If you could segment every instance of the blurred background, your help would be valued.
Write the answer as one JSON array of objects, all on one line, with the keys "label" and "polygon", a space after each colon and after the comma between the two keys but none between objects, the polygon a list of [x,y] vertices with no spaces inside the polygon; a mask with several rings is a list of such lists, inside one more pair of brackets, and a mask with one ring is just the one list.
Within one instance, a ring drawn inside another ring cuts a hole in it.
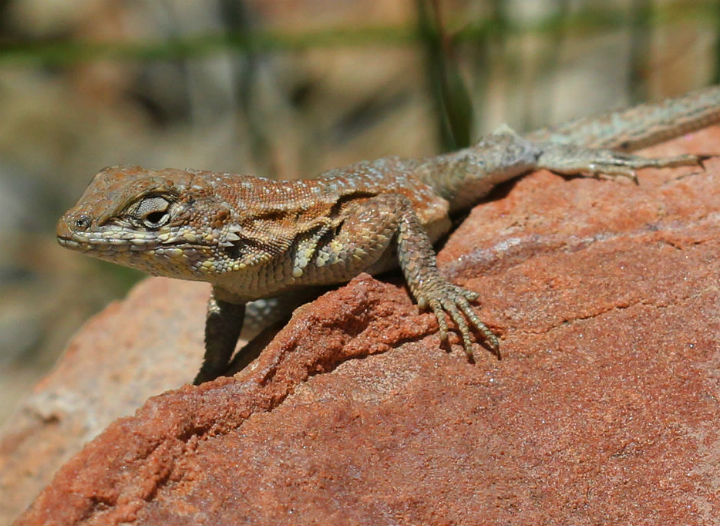
[{"label": "blurred background", "polygon": [[672,95],[718,81],[720,65],[720,1],[571,0],[0,0],[0,424],[23,394],[53,365],[71,334],[87,319],[113,299],[122,297],[141,274],[61,249],[54,240],[55,220],[76,201],[93,174],[106,165],[119,164],[221,170],[290,179],[312,176],[325,169],[386,155],[421,156],[465,146],[504,122],[521,131],[587,114]]}]

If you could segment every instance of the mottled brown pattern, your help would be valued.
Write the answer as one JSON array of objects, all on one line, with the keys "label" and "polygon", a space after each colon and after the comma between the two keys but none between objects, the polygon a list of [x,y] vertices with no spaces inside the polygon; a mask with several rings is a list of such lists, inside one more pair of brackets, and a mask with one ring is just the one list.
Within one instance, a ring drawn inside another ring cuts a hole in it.
[{"label": "mottled brown pattern", "polygon": [[537,168],[546,168],[562,174],[585,174],[636,180],[635,169],[647,167],[661,168],[696,164],[703,159],[694,155],[650,159],[596,147],[630,148],[703,126],[720,118],[720,88],[714,87],[654,105],[648,105],[520,137],[506,126],[468,149],[422,160],[406,160],[394,157],[360,162],[304,181],[281,182],[248,176],[192,170],[147,170],[137,167],[113,167],[100,171],[79,201],[58,223],[58,238],[64,246],[157,275],[210,282],[214,287],[206,327],[206,361],[196,380],[196,384],[225,373],[244,314],[242,306],[250,300],[281,295],[304,288],[347,281],[362,271],[381,272],[399,263],[411,291],[421,307],[431,308],[437,317],[442,341],[447,340],[449,318],[459,330],[467,356],[472,356],[473,330],[482,334],[482,342],[499,354],[498,338],[476,315],[470,303],[479,295],[450,283],[437,269],[432,243],[449,230],[449,212],[468,208],[497,184]]}]

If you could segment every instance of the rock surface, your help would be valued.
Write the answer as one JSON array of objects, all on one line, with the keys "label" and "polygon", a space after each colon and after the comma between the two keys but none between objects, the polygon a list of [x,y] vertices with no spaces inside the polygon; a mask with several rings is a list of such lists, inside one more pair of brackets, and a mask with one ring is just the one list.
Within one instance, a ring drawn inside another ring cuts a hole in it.
[{"label": "rock surface", "polygon": [[[418,311],[402,288],[364,276],[296,311],[293,319],[251,366],[235,376],[196,387],[188,386],[152,398],[133,416],[117,420],[63,467],[16,524],[148,524],[351,523],[355,524],[548,523],[714,523],[720,521],[720,488],[718,484],[720,367],[720,161],[712,159],[705,170],[642,171],[639,186],[537,172],[499,190],[495,199],[475,209],[446,245],[438,260],[455,280],[481,293],[480,317],[502,335],[503,361],[478,347],[475,364],[468,363],[457,343],[449,353],[440,349],[432,316]],[[651,150],[654,154],[718,151],[720,129],[712,128]],[[107,365],[129,379],[134,370],[117,351]],[[167,317],[142,309],[143,323],[166,331]],[[97,381],[95,396],[120,396],[125,386],[104,387]],[[173,283],[161,301],[174,305],[184,284]],[[77,339],[90,345],[99,337],[91,324]],[[203,316],[196,312],[191,334],[199,334]]]},{"label": "rock surface", "polygon": [[132,414],[149,397],[190,382],[201,361],[203,350],[202,336],[205,306],[209,293],[209,285],[153,277],[138,285],[123,302],[115,303],[89,321],[70,342],[55,370],[36,386],[32,395],[26,399],[3,427],[0,441],[0,524],[7,524],[22,511],[51,479],[54,472],[86,443],[119,417]]}]

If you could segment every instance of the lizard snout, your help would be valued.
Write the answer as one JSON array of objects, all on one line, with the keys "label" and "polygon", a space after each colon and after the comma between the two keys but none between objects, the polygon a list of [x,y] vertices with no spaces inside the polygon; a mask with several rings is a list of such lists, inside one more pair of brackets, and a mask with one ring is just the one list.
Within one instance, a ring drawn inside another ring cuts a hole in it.
[{"label": "lizard snout", "polygon": [[63,215],[58,221],[56,227],[56,235],[58,239],[70,239],[72,236],[72,232],[68,226],[67,221],[66,223],[67,216]]}]

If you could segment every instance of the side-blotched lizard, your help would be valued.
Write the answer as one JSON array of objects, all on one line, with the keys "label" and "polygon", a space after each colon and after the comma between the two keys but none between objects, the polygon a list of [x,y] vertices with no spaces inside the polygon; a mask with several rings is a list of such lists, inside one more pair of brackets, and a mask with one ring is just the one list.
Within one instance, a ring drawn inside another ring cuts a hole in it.
[{"label": "side-blotched lizard", "polygon": [[199,384],[226,372],[242,328],[246,303],[262,298],[294,298],[313,287],[346,282],[361,272],[380,273],[399,265],[419,306],[430,308],[436,315],[442,340],[447,340],[447,316],[455,323],[468,356],[472,353],[471,329],[477,329],[489,347],[499,353],[498,337],[477,317],[470,304],[479,294],[448,282],[437,269],[433,243],[450,230],[450,214],[469,208],[499,183],[541,167],[563,174],[584,174],[635,179],[636,168],[698,164],[702,157],[694,155],[649,159],[623,153],[720,121],[720,87],[710,87],[684,96],[594,118],[583,119],[520,136],[505,126],[471,147],[453,153],[417,160],[389,157],[331,170],[312,180],[276,181],[251,176],[196,170],[151,170],[138,167],[110,167],[98,172],[76,205],[59,220],[57,234],[60,245],[156,275],[209,282],[212,286],[205,331],[205,361],[194,382]]}]

